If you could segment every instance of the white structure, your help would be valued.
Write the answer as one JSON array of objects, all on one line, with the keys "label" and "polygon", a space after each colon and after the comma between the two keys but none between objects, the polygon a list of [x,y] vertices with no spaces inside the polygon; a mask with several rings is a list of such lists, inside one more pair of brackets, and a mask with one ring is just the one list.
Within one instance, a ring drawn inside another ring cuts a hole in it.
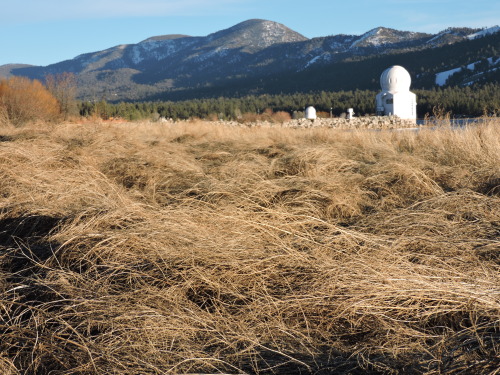
[{"label": "white structure", "polygon": [[376,97],[377,114],[382,115],[395,115],[402,119],[416,121],[416,95],[410,91],[411,79],[410,75],[405,68],[396,65],[385,70],[380,77],[380,82],[382,90]]},{"label": "white structure", "polygon": [[314,107],[310,106],[305,109],[305,118],[311,120],[315,120],[317,117],[316,111]]},{"label": "white structure", "polygon": [[349,120],[353,118],[354,116],[354,112],[353,108],[348,108],[347,111],[347,119]]}]

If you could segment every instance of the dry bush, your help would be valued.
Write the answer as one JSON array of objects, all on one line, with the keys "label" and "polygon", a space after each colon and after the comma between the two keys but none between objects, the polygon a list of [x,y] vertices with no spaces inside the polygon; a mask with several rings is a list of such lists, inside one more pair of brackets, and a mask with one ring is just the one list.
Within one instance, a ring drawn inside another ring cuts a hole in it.
[{"label": "dry bush", "polygon": [[446,129],[411,132],[347,132],[325,129],[240,128],[208,125],[203,123],[102,125],[8,128],[0,129],[0,354],[0,372],[36,374],[87,374],[274,373],[357,374],[404,373],[423,374],[496,373],[500,365],[500,199],[499,195],[500,129],[497,121],[459,131]]},{"label": "dry bush", "polygon": [[273,112],[273,110],[267,107],[262,114],[252,113],[244,113],[238,118],[238,122],[243,123],[250,123],[263,122],[265,121],[273,123],[277,123],[281,124],[291,120],[291,115],[287,112],[283,111]]},{"label": "dry bush", "polygon": [[317,111],[317,117],[320,118],[330,118],[331,116],[329,112],[321,111]]},{"label": "dry bush", "polygon": [[49,91],[37,80],[32,81],[27,78],[21,77],[12,77],[12,78],[0,81],[0,108],[3,108],[3,118],[7,113],[9,122],[15,125],[21,125],[31,121],[48,121],[53,120],[59,116],[60,112],[59,104]]},{"label": "dry bush", "polygon": [[256,122],[260,121],[260,117],[259,114],[255,113],[244,113],[239,119],[238,117],[238,122],[243,123],[247,123]]},{"label": "dry bush", "polygon": [[291,120],[291,115],[287,112],[283,111],[279,111],[272,114],[272,121],[278,123],[283,123]]},{"label": "dry bush", "polygon": [[63,115],[65,120],[78,115],[78,109],[76,100],[77,84],[76,76],[72,73],[65,72],[63,73],[54,75],[50,74],[44,78],[45,80],[48,91],[55,97],[58,102],[61,114]]}]

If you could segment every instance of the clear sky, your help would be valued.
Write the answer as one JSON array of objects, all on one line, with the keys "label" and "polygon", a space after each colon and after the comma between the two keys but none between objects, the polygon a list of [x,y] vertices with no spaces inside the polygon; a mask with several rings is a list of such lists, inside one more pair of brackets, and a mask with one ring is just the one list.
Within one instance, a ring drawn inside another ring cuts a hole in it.
[{"label": "clear sky", "polygon": [[203,36],[232,26],[247,19],[258,18],[279,22],[309,38],[340,34],[352,34],[359,35],[375,27],[381,26],[402,30],[435,33],[452,26],[489,27],[500,24],[500,0],[309,0],[305,1],[289,0],[44,0],[0,0],[1,19],[0,24],[0,65],[11,63],[21,63],[37,65],[46,65],[73,58],[80,54],[97,51],[121,44],[133,44],[152,36],[168,34],[183,34],[195,36]]}]

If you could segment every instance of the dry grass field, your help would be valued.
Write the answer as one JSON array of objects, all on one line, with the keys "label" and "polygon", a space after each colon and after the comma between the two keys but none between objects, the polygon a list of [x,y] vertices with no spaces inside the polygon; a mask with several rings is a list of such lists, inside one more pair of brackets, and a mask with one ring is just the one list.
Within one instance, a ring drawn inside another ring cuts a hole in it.
[{"label": "dry grass field", "polygon": [[0,128],[0,374],[182,374],[191,373],[282,374],[498,374],[500,366],[500,120],[491,119],[480,125],[457,131],[446,128],[412,131],[341,131],[337,130],[227,127],[199,123],[169,124],[66,124]]}]

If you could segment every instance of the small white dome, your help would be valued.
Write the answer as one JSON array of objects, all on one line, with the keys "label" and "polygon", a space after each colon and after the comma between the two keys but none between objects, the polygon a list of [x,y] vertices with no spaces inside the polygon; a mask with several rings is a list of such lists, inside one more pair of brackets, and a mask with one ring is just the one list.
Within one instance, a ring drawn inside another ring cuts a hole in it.
[{"label": "small white dome", "polygon": [[387,69],[381,74],[380,81],[381,86],[383,91],[393,92],[406,91],[410,90],[411,81],[411,77],[407,70],[400,66],[395,65]]},{"label": "small white dome", "polygon": [[306,108],[305,113],[305,118],[308,119],[315,119],[317,118],[316,109],[314,107],[310,106]]}]

